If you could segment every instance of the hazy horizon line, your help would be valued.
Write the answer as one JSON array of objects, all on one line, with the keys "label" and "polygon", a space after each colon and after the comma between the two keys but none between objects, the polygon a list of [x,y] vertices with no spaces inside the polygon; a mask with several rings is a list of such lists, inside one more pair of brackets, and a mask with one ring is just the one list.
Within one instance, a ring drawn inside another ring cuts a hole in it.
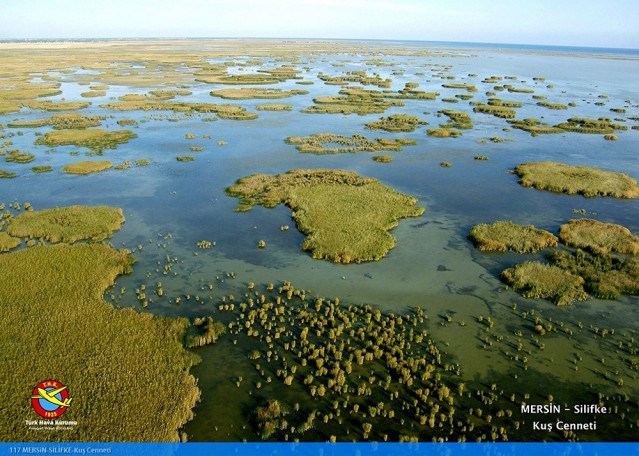
[{"label": "hazy horizon line", "polygon": [[138,41],[177,40],[185,41],[192,40],[293,40],[316,41],[356,41],[396,42],[433,43],[467,44],[486,45],[529,46],[567,48],[576,48],[607,49],[611,50],[618,49],[639,51],[639,48],[620,46],[612,47],[608,46],[547,44],[515,42],[465,41],[443,40],[430,40],[387,38],[363,38],[309,37],[275,37],[263,36],[259,37],[241,36],[158,36],[131,37],[121,36],[123,37],[46,37],[24,38],[0,38],[0,43],[15,42],[72,42],[101,41]]}]

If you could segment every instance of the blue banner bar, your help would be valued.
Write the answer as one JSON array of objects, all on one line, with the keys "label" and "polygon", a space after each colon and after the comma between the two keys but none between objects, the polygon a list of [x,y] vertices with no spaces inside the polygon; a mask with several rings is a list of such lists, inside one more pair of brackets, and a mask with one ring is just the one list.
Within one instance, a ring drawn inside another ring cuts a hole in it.
[{"label": "blue banner bar", "polygon": [[420,455],[447,456],[461,455],[466,456],[601,456],[611,455],[639,456],[639,443],[633,443],[178,443],[0,443],[0,455],[70,455],[115,456],[242,456],[412,456]]}]

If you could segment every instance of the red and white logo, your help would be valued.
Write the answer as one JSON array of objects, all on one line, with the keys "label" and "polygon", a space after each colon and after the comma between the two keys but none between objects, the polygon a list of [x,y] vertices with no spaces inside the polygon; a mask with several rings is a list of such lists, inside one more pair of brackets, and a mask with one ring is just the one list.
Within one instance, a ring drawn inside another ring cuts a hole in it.
[{"label": "red and white logo", "polygon": [[49,419],[54,419],[64,414],[70,405],[72,400],[69,396],[68,387],[59,382],[54,380],[45,380],[36,385],[32,393],[31,399],[31,403],[34,409],[41,417]]}]

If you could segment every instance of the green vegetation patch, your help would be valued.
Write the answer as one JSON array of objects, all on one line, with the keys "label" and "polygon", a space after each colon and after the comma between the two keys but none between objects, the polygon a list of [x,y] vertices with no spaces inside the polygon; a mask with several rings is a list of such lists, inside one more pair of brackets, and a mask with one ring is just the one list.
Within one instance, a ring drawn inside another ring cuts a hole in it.
[{"label": "green vegetation patch", "polygon": [[0,178],[14,178],[16,177],[16,173],[11,172],[0,169]]},{"label": "green vegetation patch", "polygon": [[627,130],[628,126],[613,123],[611,119],[605,118],[594,119],[590,118],[573,117],[564,122],[557,125],[557,127],[566,131],[590,134],[611,134],[618,130]]},{"label": "green vegetation patch", "polygon": [[121,119],[117,121],[117,124],[121,126],[137,126],[138,124],[138,122],[134,119]]},{"label": "green vegetation patch", "polygon": [[4,159],[7,162],[11,162],[23,164],[32,162],[35,158],[35,155],[17,150],[9,150],[6,155]]},{"label": "green vegetation patch", "polygon": [[109,237],[123,225],[125,219],[121,209],[104,206],[70,206],[65,207],[22,212],[10,222],[7,228],[7,233],[17,238],[44,239],[52,243],[64,242],[71,243],[81,240],[101,241]]},{"label": "green vegetation patch", "polygon": [[63,171],[69,174],[81,174],[81,175],[104,171],[112,167],[112,161],[81,161],[74,163],[70,164],[63,167]]},{"label": "green vegetation patch", "polygon": [[418,117],[405,114],[395,114],[387,117],[381,117],[379,121],[377,121],[365,124],[366,128],[373,130],[383,130],[391,132],[413,132],[418,126],[427,124],[427,122],[422,120]]},{"label": "green vegetation patch", "polygon": [[239,210],[249,210],[257,204],[272,208],[283,202],[291,209],[298,229],[307,236],[301,248],[310,252],[314,258],[344,263],[380,260],[395,244],[396,240],[387,232],[397,226],[399,218],[420,216],[425,209],[417,206],[413,197],[395,191],[371,178],[362,178],[355,173],[341,170],[320,170],[294,170],[278,175],[256,174],[239,180],[226,190],[229,195],[240,198]]},{"label": "green vegetation patch", "polygon": [[536,136],[540,134],[551,134],[562,133],[566,131],[556,126],[552,126],[545,124],[538,120],[531,118],[527,119],[519,120],[508,120],[509,124],[514,128],[520,129],[531,133],[531,135]]},{"label": "green vegetation patch", "polygon": [[558,110],[564,110],[568,109],[568,106],[564,104],[550,102],[540,101],[536,103],[539,106],[544,107],[549,109]]},{"label": "green vegetation patch", "polygon": [[48,100],[40,100],[36,101],[23,102],[21,106],[36,110],[51,112],[66,111],[74,111],[78,110],[83,109],[91,105],[91,102],[79,102],[67,101],[55,102]]},{"label": "green vegetation patch", "polygon": [[606,254],[612,252],[635,255],[639,253],[639,237],[635,236],[625,227],[620,225],[609,223],[605,223],[590,219],[574,219],[561,226],[559,232],[559,237],[562,242],[570,246],[589,250],[596,254]]},{"label": "green vegetation patch", "polygon": [[52,171],[52,167],[49,165],[41,165],[37,166],[34,166],[30,169],[35,173],[44,173]]},{"label": "green vegetation patch", "polygon": [[399,90],[397,93],[387,93],[385,90],[384,96],[385,98],[396,99],[409,99],[432,100],[436,100],[440,94],[437,92],[428,92],[417,90],[419,83],[410,82],[406,82],[404,88]]},{"label": "green vegetation patch", "polygon": [[286,139],[286,143],[295,145],[298,151],[303,153],[326,154],[364,152],[387,151],[400,151],[404,145],[415,145],[417,141],[400,138],[394,139],[378,138],[372,140],[362,135],[356,134],[350,136],[346,136],[329,133],[318,133],[305,137],[290,137]]},{"label": "green vegetation patch", "polygon": [[446,138],[450,137],[454,138],[462,136],[462,132],[459,131],[452,128],[430,128],[427,132],[428,136],[440,138]]},{"label": "green vegetation patch", "polygon": [[493,106],[498,106],[514,108],[518,108],[522,107],[522,103],[517,101],[512,101],[502,100],[498,98],[489,98],[487,104]]},{"label": "green vegetation patch", "polygon": [[514,171],[520,178],[519,183],[525,187],[532,187],[537,189],[569,194],[579,194],[587,197],[606,196],[621,198],[639,198],[639,188],[636,181],[624,173],[609,171],[591,167],[570,165],[549,161],[543,162],[529,162],[517,166]]},{"label": "green vegetation patch", "polygon": [[576,301],[584,301],[588,296],[583,287],[584,281],[581,277],[572,274],[559,267],[538,262],[525,262],[502,272],[501,278],[508,285],[521,292],[524,297],[536,299],[547,299],[558,305],[569,305]]},{"label": "green vegetation patch", "polygon": [[21,241],[20,239],[12,236],[3,231],[0,231],[0,252],[6,252],[10,250],[15,248],[20,245]]},{"label": "green vegetation patch", "polygon": [[47,119],[39,119],[30,121],[14,122],[8,124],[9,127],[14,128],[38,128],[44,126],[51,126],[55,129],[86,129],[84,128],[99,126],[105,118],[104,116],[86,116],[76,113],[67,113],[63,114],[56,114]]},{"label": "green vegetation patch", "polygon": [[221,118],[235,120],[249,120],[257,118],[257,114],[246,111],[244,107],[233,105],[222,105],[211,103],[194,103],[174,101],[157,101],[153,99],[145,99],[141,100],[120,101],[112,103],[103,104],[99,107],[120,111],[133,111],[137,110],[148,111],[170,111],[184,113],[215,113]]},{"label": "green vegetation patch", "polygon": [[64,114],[57,114],[52,116],[49,120],[48,124],[52,126],[55,129],[83,129],[91,127],[99,126],[105,118],[104,116],[86,116],[76,113],[68,113]]},{"label": "green vegetation patch", "polygon": [[97,97],[102,97],[106,96],[106,91],[98,90],[92,90],[84,92],[83,92],[79,95],[82,97],[88,98]]},{"label": "green vegetation patch", "polygon": [[[7,372],[0,380],[0,389],[13,397],[20,397],[45,378],[55,379],[67,384],[73,401],[63,419],[77,420],[83,423],[63,432],[42,432],[35,435],[24,426],[14,424],[34,415],[29,401],[8,401],[0,417],[3,438],[14,441],[179,441],[178,429],[193,417],[192,410],[200,395],[195,378],[187,372],[199,359],[184,349],[181,342],[188,323],[185,319],[167,319],[139,313],[131,309],[117,310],[103,302],[103,294],[119,275],[130,271],[132,261],[127,251],[118,251],[105,244],[75,245],[62,244],[50,247],[40,246],[0,255],[0,273],[3,285],[0,289],[0,345],[2,349],[2,363]],[[149,385],[161,385],[162,394],[149,394]],[[64,328],[63,347],[61,351],[60,332],[51,328]],[[113,413],[113,404],[117,404],[118,413]]]},{"label": "green vegetation patch", "polygon": [[376,155],[372,157],[373,161],[375,161],[381,163],[388,163],[392,162],[393,158],[391,156],[387,155]]},{"label": "green vegetation patch", "polygon": [[403,106],[403,102],[396,100],[386,100],[383,93],[373,90],[368,90],[356,88],[340,89],[340,95],[314,98],[315,104],[301,111],[302,113],[353,114],[363,115],[367,114],[382,113],[390,107],[397,106]]},{"label": "green vegetation patch", "polygon": [[507,119],[513,119],[516,115],[516,111],[511,108],[503,106],[496,106],[484,104],[479,104],[473,108],[474,112],[493,115],[494,116]]},{"label": "green vegetation patch", "polygon": [[505,87],[509,92],[514,93],[534,93],[534,89],[530,88],[521,87],[517,87],[510,85],[504,85],[504,89]]},{"label": "green vegetation patch", "polygon": [[256,110],[261,111],[292,111],[293,107],[292,105],[286,104],[262,104],[256,106]]},{"label": "green vegetation patch", "polygon": [[242,85],[251,85],[274,84],[285,81],[289,79],[297,79],[299,70],[289,66],[282,66],[277,68],[267,69],[259,69],[257,73],[231,74],[227,73],[226,68],[221,66],[219,67],[211,67],[195,74],[197,82],[201,82],[213,84]]},{"label": "green vegetation patch", "polygon": [[46,145],[52,147],[67,145],[73,145],[81,147],[87,147],[96,150],[101,150],[106,148],[113,149],[119,144],[125,143],[138,136],[129,130],[109,131],[101,129],[71,129],[69,130],[58,130],[45,133],[45,135],[36,140],[36,144]]},{"label": "green vegetation patch", "polygon": [[618,299],[621,294],[628,294],[635,295],[639,294],[639,261],[636,257],[626,258],[619,258],[608,254],[600,255],[593,255],[578,249],[576,252],[559,251],[552,254],[550,258],[554,265],[562,270],[581,278],[587,291],[594,296],[601,299]]},{"label": "green vegetation patch", "polygon": [[290,90],[286,91],[281,89],[269,88],[230,88],[210,92],[210,95],[227,99],[232,99],[236,100],[240,99],[271,99],[286,98],[298,95],[304,95],[309,93],[305,90]]},{"label": "green vegetation patch", "polygon": [[469,238],[480,251],[487,251],[500,252],[513,251],[519,253],[533,253],[557,245],[557,238],[550,232],[536,228],[532,225],[521,225],[515,224],[509,221],[498,221],[491,224],[480,224],[473,227],[469,234]]},{"label": "green vegetation patch", "polygon": [[449,118],[449,122],[439,125],[443,128],[466,129],[472,129],[473,127],[472,119],[468,113],[461,111],[457,111],[445,109],[438,111],[438,114],[443,114]]},{"label": "green vegetation patch", "polygon": [[476,86],[472,84],[462,83],[445,83],[441,86],[445,88],[459,89],[463,89],[468,91],[469,92],[473,92],[477,91],[477,90]]},{"label": "green vegetation patch", "polygon": [[335,76],[330,76],[320,72],[317,77],[322,80],[327,84],[332,85],[338,85],[350,83],[358,83],[362,85],[374,85],[381,88],[390,88],[393,79],[383,79],[380,75],[376,74],[372,76],[368,75],[365,70],[360,71],[348,71],[345,75]]}]

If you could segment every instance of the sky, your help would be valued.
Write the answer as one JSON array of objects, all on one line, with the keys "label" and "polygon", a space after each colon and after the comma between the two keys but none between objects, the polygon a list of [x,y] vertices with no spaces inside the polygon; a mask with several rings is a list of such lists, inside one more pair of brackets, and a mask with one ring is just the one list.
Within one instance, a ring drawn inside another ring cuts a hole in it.
[{"label": "sky", "polygon": [[639,48],[639,0],[334,0],[12,0],[0,0],[0,39],[186,37],[257,37],[290,38],[371,39],[449,41],[608,47]]}]

